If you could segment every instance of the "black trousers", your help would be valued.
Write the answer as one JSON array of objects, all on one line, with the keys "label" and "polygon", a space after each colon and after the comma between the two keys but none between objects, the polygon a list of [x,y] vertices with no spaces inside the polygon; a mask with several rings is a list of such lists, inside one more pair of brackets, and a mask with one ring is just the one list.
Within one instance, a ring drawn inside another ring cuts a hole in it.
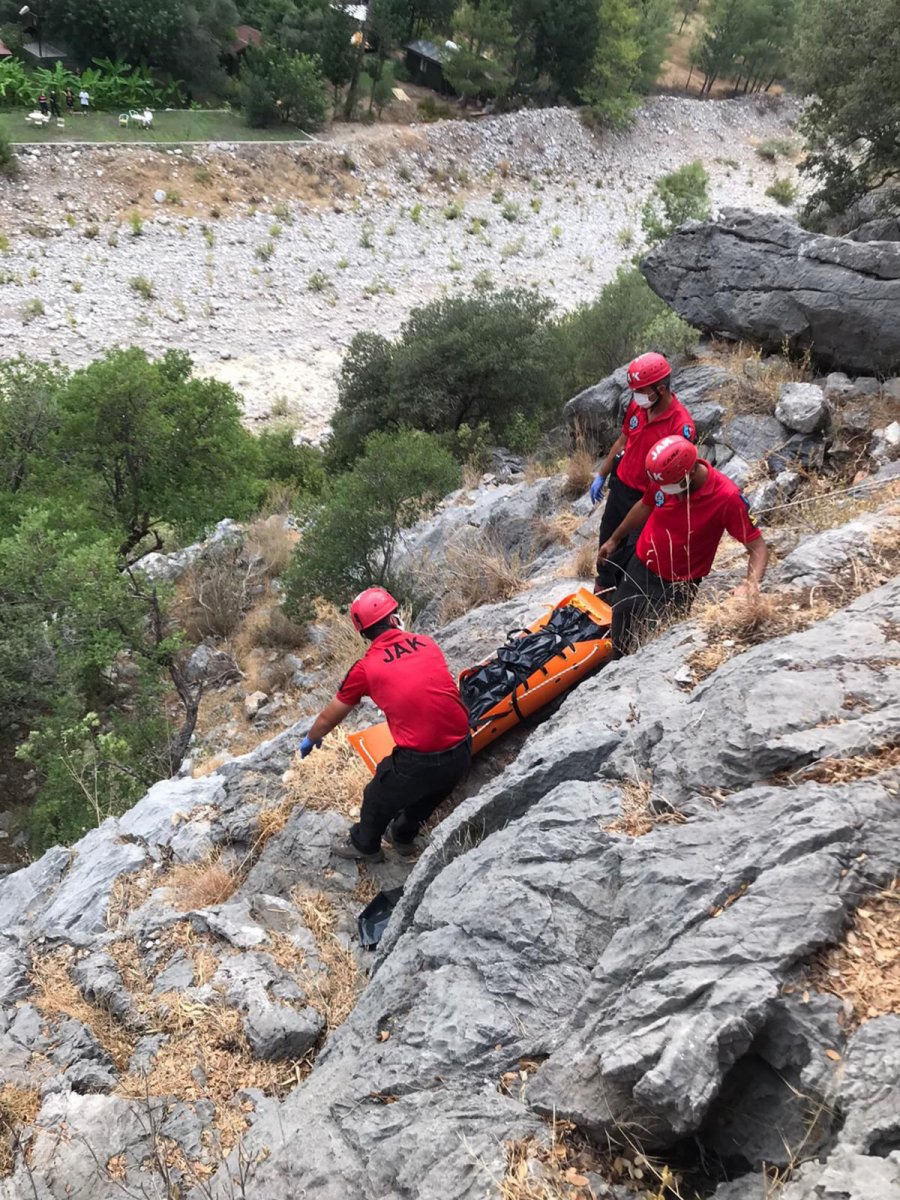
[{"label": "black trousers", "polygon": [[619,658],[636,650],[645,635],[665,618],[684,615],[689,611],[702,580],[680,581],[667,581],[656,575],[634,553],[625,568],[626,574],[616,591],[612,601],[612,624],[613,658]]},{"label": "black trousers", "polygon": [[379,764],[374,777],[365,788],[359,822],[352,827],[349,835],[357,848],[365,853],[375,853],[380,847],[382,836],[390,822],[397,819],[394,832],[398,841],[412,842],[422,825],[459,782],[468,775],[471,762],[471,738],[467,739],[445,751],[429,754],[399,747]]},{"label": "black trousers", "polygon": [[[629,487],[620,481],[614,473],[609,480],[607,488],[607,498],[599,529],[598,547],[604,543],[616,530],[633,506],[644,495],[641,490]],[[635,533],[626,538],[611,557],[598,568],[594,586],[595,593],[617,588],[623,579],[623,574],[633,553],[639,534]]]}]

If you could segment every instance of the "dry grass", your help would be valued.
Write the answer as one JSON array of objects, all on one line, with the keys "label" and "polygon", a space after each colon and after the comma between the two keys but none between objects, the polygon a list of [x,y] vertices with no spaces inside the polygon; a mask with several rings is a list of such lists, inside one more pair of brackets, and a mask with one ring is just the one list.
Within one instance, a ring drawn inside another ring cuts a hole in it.
[{"label": "dry grass", "polygon": [[592,579],[596,574],[597,545],[596,541],[592,539],[581,544],[574,554],[562,568],[562,577],[572,577],[585,580]]},{"label": "dry grass", "polygon": [[245,542],[250,553],[261,557],[265,573],[271,578],[280,577],[289,565],[294,549],[299,540],[299,535],[296,531],[286,527],[282,516],[276,514],[265,518],[258,519],[247,529]]},{"label": "dry grass", "polygon": [[643,836],[661,824],[681,824],[685,822],[685,817],[677,811],[656,810],[654,806],[654,795],[651,781],[647,779],[630,779],[623,782],[621,789],[621,816],[603,828],[607,831],[614,833],[622,833],[634,838]]},{"label": "dry grass", "polygon": [[319,957],[325,970],[307,973],[303,981],[307,990],[309,1002],[324,1018],[328,1034],[342,1024],[354,1007],[363,983],[353,952],[343,945],[336,932],[337,914],[332,901],[322,892],[306,892],[298,888],[292,892],[291,897],[316,942]]},{"label": "dry grass", "polygon": [[785,344],[780,354],[763,363],[763,355],[759,348],[743,342],[712,341],[707,352],[698,357],[699,363],[724,367],[733,377],[713,398],[725,406],[729,416],[748,414],[771,414],[779,398],[781,386],[786,383],[811,381],[813,374],[809,350],[797,359],[791,357]]},{"label": "dry grass", "polygon": [[841,943],[817,955],[802,982],[803,987],[833,994],[841,998],[852,1013],[847,1024],[854,1028],[868,1019],[887,1014],[900,1014],[900,879],[895,879],[887,889],[867,899],[855,912],[853,922]]},{"label": "dry grass", "polygon": [[467,461],[462,465],[461,488],[465,491],[472,491],[476,489],[480,486],[484,472],[482,468],[477,464],[471,461]]},{"label": "dry grass", "polygon": [[695,684],[707,677],[732,657],[761,642],[804,629],[831,614],[837,606],[822,595],[786,593],[771,594],[758,593],[750,596],[714,595],[694,609],[693,616],[707,637],[707,645],[690,656],[688,661],[693,671]]},{"label": "dry grass", "polygon": [[556,1120],[550,1125],[549,1141],[530,1136],[505,1143],[507,1162],[504,1178],[497,1183],[501,1200],[595,1200],[596,1195],[587,1173],[594,1173],[628,1193],[642,1196],[647,1200],[683,1200],[679,1177],[666,1165],[643,1154],[638,1147],[629,1144],[626,1148],[601,1154],[577,1130],[571,1122]]},{"label": "dry grass", "polygon": [[88,1003],[70,977],[69,966],[75,953],[73,947],[65,946],[34,959],[30,974],[34,992],[32,1001],[39,1011],[51,1018],[71,1018],[81,1022],[89,1028],[119,1070],[124,1070],[134,1047],[134,1037],[104,1008]]},{"label": "dry grass", "polygon": [[324,601],[318,601],[316,607],[315,624],[323,630],[320,652],[323,665],[327,668],[328,674],[323,686],[326,691],[333,692],[356,661],[364,655],[368,645],[351,623],[348,613],[339,611],[335,606]]},{"label": "dry grass", "polygon": [[766,524],[797,530],[802,536],[836,528],[860,516],[875,511],[900,495],[900,482],[893,482],[885,486],[867,490],[864,482],[861,489],[853,487],[850,482],[841,483],[832,477],[808,476],[803,480],[797,493],[791,501],[766,511]]},{"label": "dry grass", "polygon": [[795,771],[778,773],[771,781],[777,784],[793,786],[801,783],[816,782],[839,785],[861,780],[900,766],[900,744],[894,743],[872,750],[867,753],[842,757],[828,757]]},{"label": "dry grass", "polygon": [[538,553],[552,546],[570,546],[577,530],[583,522],[584,518],[569,510],[558,513],[551,517],[535,517],[533,524],[533,541],[535,548]]},{"label": "dry grass", "polygon": [[123,928],[130,913],[139,907],[148,897],[153,889],[157,886],[159,878],[158,872],[154,868],[153,863],[135,872],[121,874],[115,880],[112,886],[107,907],[106,919],[108,928],[115,931]]},{"label": "dry grass", "polygon": [[260,593],[262,585],[261,572],[258,566],[242,561],[237,552],[219,554],[195,565],[186,573],[182,587],[185,598],[179,606],[179,616],[189,640],[198,643],[208,638],[226,638],[234,633]]},{"label": "dry grass", "polygon": [[440,604],[440,623],[446,623],[483,604],[496,603],[510,599],[526,587],[525,564],[517,551],[509,556],[490,534],[481,532],[459,544],[447,547],[441,580],[443,592]]},{"label": "dry grass", "polygon": [[181,911],[200,909],[210,906],[223,903],[231,897],[241,881],[241,872],[233,866],[226,865],[217,854],[213,853],[200,861],[175,865],[159,882],[158,886],[170,889],[172,905]]},{"label": "dry grass", "polygon": [[[371,777],[342,729],[338,728],[325,739],[321,748],[302,760],[297,755],[284,779],[289,791],[282,804],[323,812],[336,812],[352,819],[357,819],[363,789]],[[265,819],[275,825],[282,819],[281,814],[275,813]]]},{"label": "dry grass", "polygon": [[[257,1087],[269,1095],[282,1095],[299,1081],[312,1065],[305,1060],[273,1062],[257,1060],[252,1056],[243,1031],[243,1018],[237,1010],[219,1003],[206,1003],[173,991],[156,996],[156,1029],[169,1035],[146,1075],[131,1074],[124,1077],[116,1093],[130,1097],[165,1096],[188,1102],[211,1100],[217,1107],[217,1113],[231,1104],[238,1090]],[[225,1152],[231,1147],[225,1143],[229,1127],[236,1142],[242,1131],[225,1122],[225,1129],[220,1128]]]},{"label": "dry grass", "polygon": [[20,1087],[11,1083],[5,1083],[0,1088],[0,1178],[11,1174],[15,1166],[15,1155],[22,1128],[33,1123],[36,1118],[41,1106],[40,1094],[37,1089]]},{"label": "dry grass", "polygon": [[576,446],[566,465],[565,472],[564,495],[568,498],[574,500],[586,494],[591,485],[596,470],[594,457],[582,439],[576,439]]}]

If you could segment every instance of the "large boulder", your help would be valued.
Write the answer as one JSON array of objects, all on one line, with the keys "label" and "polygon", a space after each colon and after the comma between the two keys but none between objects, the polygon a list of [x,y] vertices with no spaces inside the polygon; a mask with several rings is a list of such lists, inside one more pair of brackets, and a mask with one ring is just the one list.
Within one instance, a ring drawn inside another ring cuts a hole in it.
[{"label": "large boulder", "polygon": [[900,242],[860,242],[808,233],[788,218],[736,209],[724,209],[718,221],[686,223],[664,243],[649,251],[640,268],[653,290],[691,324],[707,331],[748,339],[776,350],[786,341],[795,352],[809,348],[820,363],[844,370],[889,373],[900,366]]}]

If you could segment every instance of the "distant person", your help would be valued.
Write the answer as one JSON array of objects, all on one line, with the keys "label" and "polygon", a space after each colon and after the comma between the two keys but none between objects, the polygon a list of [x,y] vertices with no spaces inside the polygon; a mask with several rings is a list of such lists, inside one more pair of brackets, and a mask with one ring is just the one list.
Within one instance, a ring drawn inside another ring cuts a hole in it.
[{"label": "distant person", "polygon": [[71,116],[74,111],[74,105],[75,101],[74,94],[71,87],[66,87],[64,97],[68,115]]},{"label": "distant person", "polygon": [[79,97],[80,107],[82,115],[87,115],[89,110],[90,98],[88,93],[83,87],[79,93]]},{"label": "distant person", "polygon": [[648,482],[644,494],[600,548],[599,560],[609,559],[633,535],[639,534],[634,552],[624,567],[624,576],[611,601],[613,658],[619,658],[635,649],[644,631],[668,617],[685,615],[690,609],[700,584],[710,571],[722,536],[726,531],[746,548],[748,556],[747,578],[735,589],[735,595],[756,596],[767,566],[768,549],[745,497],[734,482],[698,456],[697,447],[681,436],[668,436],[659,441],[646,456],[645,477]]},{"label": "distant person", "polygon": [[55,89],[50,92],[49,98],[51,115],[57,119],[61,117],[61,113],[57,91]]},{"label": "distant person", "polygon": [[359,822],[352,826],[347,837],[332,842],[332,853],[344,859],[378,862],[383,858],[382,839],[383,835],[400,855],[412,854],[418,830],[469,771],[471,759],[469,716],[442,652],[429,636],[405,632],[395,599],[384,589],[376,586],[361,593],[350,607],[353,625],[370,644],[365,654],[350,669],[333,700],[321,711],[299,746],[301,758],[305,758],[352,710],[364,696],[370,696],[385,714],[396,748],[379,763],[375,774],[364,790]]},{"label": "distant person", "polygon": [[38,101],[39,110],[44,117],[49,117],[49,108],[46,94],[43,91],[39,94]]},{"label": "distant person", "polygon": [[[657,441],[668,435],[679,435],[693,442],[697,438],[693,419],[671,390],[671,366],[663,355],[651,352],[638,356],[627,367],[627,382],[632,391],[632,399],[625,414],[621,433],[602,462],[589,492],[595,505],[603,496],[604,485],[608,482],[608,494],[599,529],[598,546],[604,544],[643,495],[647,484],[645,461],[649,451]],[[623,570],[633,551],[636,539],[632,536],[612,554],[604,558],[598,557],[594,593],[610,593],[621,583]]]}]

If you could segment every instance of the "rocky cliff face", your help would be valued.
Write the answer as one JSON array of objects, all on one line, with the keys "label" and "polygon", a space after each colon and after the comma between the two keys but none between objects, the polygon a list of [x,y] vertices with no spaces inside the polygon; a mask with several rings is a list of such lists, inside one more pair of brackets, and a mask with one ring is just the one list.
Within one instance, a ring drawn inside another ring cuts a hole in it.
[{"label": "rocky cliff face", "polygon": [[[712,639],[698,624],[684,623],[581,686],[493,779],[482,771],[411,871],[396,859],[374,869],[368,888],[406,884],[367,987],[345,1021],[322,998],[336,999],[341,974],[353,970],[352,920],[364,897],[357,867],[329,858],[328,840],[348,819],[315,803],[292,804],[290,761],[301,726],[206,778],[158,784],[131,812],[0,883],[1,1102],[6,1123],[12,1097],[30,1097],[0,1185],[3,1199],[138,1196],[441,1198],[499,1195],[513,1146],[539,1147],[552,1141],[552,1121],[567,1121],[598,1145],[665,1157],[685,1171],[682,1194],[763,1200],[763,1170],[807,1160],[784,1190],[785,1200],[888,1200],[900,1185],[900,1124],[895,1092],[900,1020],[885,1013],[858,1024],[838,997],[818,990],[809,966],[821,948],[839,941],[863,898],[891,884],[900,860],[900,774],[894,749],[900,716],[897,577],[805,629],[734,654],[712,671],[700,668]],[[188,903],[173,881],[172,863],[205,862],[211,849],[240,869],[238,890],[221,903]],[[634,1195],[600,1155],[565,1195]],[[883,544],[896,542],[896,517],[889,510],[871,518]],[[499,632],[508,616],[500,605],[473,618]],[[785,587],[799,569],[787,559],[772,582]]]},{"label": "rocky cliff face", "polygon": [[900,245],[895,241],[855,241],[811,234],[787,219],[726,207],[718,221],[688,223],[644,258],[641,268],[651,287],[688,322],[710,332],[724,332],[779,350],[785,341],[797,352],[809,348],[819,362],[842,371],[890,373],[900,369]]}]

